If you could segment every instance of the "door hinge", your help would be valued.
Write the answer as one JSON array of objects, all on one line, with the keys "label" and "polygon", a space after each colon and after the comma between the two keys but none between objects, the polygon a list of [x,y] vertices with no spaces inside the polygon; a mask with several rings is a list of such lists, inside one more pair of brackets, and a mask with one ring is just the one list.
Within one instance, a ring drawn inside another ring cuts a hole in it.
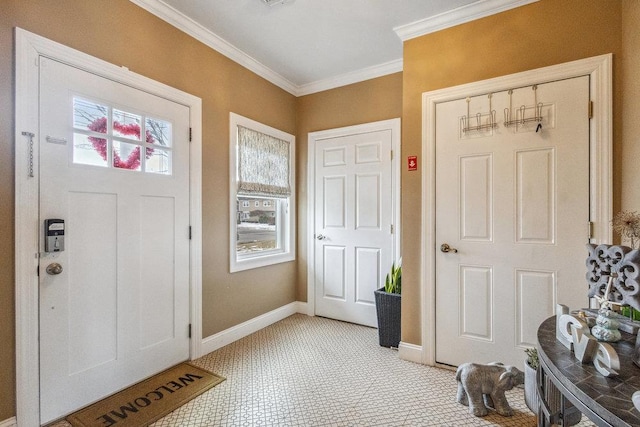
[{"label": "door hinge", "polygon": [[191,338],[192,336],[192,326],[190,323],[188,326],[188,338]]},{"label": "door hinge", "polygon": [[589,119],[593,118],[594,106],[594,105],[593,101],[589,101],[588,114],[589,112]]},{"label": "door hinge", "polygon": [[391,160],[393,160],[394,156],[394,154],[393,150],[391,150],[390,155]]},{"label": "door hinge", "polygon": [[189,131],[189,142],[192,142],[192,129],[190,126]]},{"label": "door hinge", "polygon": [[37,267],[37,276],[39,277],[40,276],[39,273],[39,264]]},{"label": "door hinge", "polygon": [[394,234],[394,226],[392,223],[390,226],[390,233],[393,234]]},{"label": "door hinge", "polygon": [[588,221],[588,238],[589,240],[593,238],[594,228],[594,224],[592,221]]},{"label": "door hinge", "polygon": [[192,238],[192,228],[193,227],[189,226],[188,235],[189,240],[193,239]]}]

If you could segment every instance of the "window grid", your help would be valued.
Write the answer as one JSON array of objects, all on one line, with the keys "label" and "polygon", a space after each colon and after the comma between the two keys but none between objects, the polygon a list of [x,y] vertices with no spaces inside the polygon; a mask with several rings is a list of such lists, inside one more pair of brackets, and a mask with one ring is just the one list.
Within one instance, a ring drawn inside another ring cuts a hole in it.
[{"label": "window grid", "polygon": [[172,145],[171,122],[126,111],[107,105],[79,97],[73,97],[73,130],[74,138],[72,162],[76,164],[105,167],[112,169],[121,169],[158,174],[171,175]]}]

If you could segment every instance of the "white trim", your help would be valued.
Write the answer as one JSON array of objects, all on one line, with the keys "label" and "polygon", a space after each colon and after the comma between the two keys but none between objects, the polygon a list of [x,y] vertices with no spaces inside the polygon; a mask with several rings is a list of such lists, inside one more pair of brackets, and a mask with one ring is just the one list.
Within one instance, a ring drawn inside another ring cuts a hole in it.
[{"label": "white trim", "polygon": [[199,98],[83,53],[16,27],[15,32],[15,73],[16,77],[15,100],[15,224],[16,382],[16,419],[22,426],[40,425],[39,399],[38,282],[36,273],[38,246],[38,155],[37,150],[38,144],[34,143],[34,178],[29,178],[26,172],[29,156],[28,145],[22,131],[35,133],[34,142],[38,142],[39,111],[38,94],[39,83],[38,62],[40,56],[48,57],[78,68],[145,91],[189,107],[192,136],[190,147],[190,218],[192,229],[192,238],[190,246],[190,296],[190,321],[192,325],[192,337],[190,341],[190,358],[200,354],[202,314],[201,304],[202,252],[201,186],[202,102]]},{"label": "white trim", "polygon": [[401,140],[401,118],[386,120],[327,130],[312,132],[308,134],[307,161],[307,279],[307,314],[311,316],[315,315],[315,241],[313,237],[315,233],[315,145],[317,141],[356,134],[384,130],[392,130],[392,148],[393,152],[392,165],[392,198],[393,208],[392,219],[394,227],[393,244],[393,259],[398,260],[401,255],[401,226],[400,203],[401,187],[400,176]]},{"label": "white trim", "polygon": [[15,276],[16,344],[16,422],[21,419],[21,426],[40,426],[39,407],[39,377],[38,280],[36,273],[38,262],[36,255],[38,251],[38,220],[33,218],[33,213],[37,212],[38,188],[37,179],[27,177],[26,168],[29,161],[29,152],[28,141],[21,133],[25,131],[34,133],[34,169],[38,171],[38,144],[35,144],[39,137],[38,110],[38,90],[28,90],[38,88],[38,69],[35,63],[38,56],[38,50],[25,35],[23,31],[15,28],[15,134],[14,138],[15,156]]},{"label": "white trim", "polygon": [[[130,0],[131,2],[194,38],[235,62],[284,90],[297,97],[311,94],[403,71],[403,59],[399,58],[395,60],[314,82],[299,85],[289,80],[236,47],[213,32],[176,9],[162,0]],[[425,19],[397,27],[393,29],[403,41],[491,15],[534,2],[539,0],[479,0],[471,4]]]},{"label": "white trim", "polygon": [[294,95],[298,96],[302,96],[356,83],[387,75],[403,71],[403,60],[399,59],[385,63],[366,68],[330,78],[298,86]]},{"label": "white trim", "polygon": [[[229,232],[230,273],[232,273],[296,260],[296,203],[295,166],[296,162],[295,153],[295,136],[232,112],[230,112],[229,119],[230,126],[229,161],[229,209],[230,215]],[[282,251],[251,257],[237,257],[237,214],[236,210],[237,192],[237,162],[238,126],[242,126],[261,133],[289,142],[290,152],[290,169],[289,173],[291,190],[291,194],[288,198],[288,212],[281,216],[278,227],[285,227],[281,231]]]},{"label": "white trim", "polygon": [[203,339],[201,344],[202,356],[225,346],[286,318],[294,314],[299,313],[306,314],[306,303],[300,302],[293,302],[286,305],[249,320],[220,332]]},{"label": "white trim", "polygon": [[423,116],[422,127],[422,176],[421,293],[421,337],[423,349],[422,363],[435,366],[435,259],[436,255],[435,246],[435,113],[437,103],[544,82],[590,75],[590,97],[594,104],[594,113],[590,127],[590,190],[591,220],[595,226],[593,243],[611,242],[612,233],[609,224],[612,214],[612,150],[613,132],[612,109],[612,55],[608,54],[515,74],[424,93],[422,105]]},{"label": "white trim", "polygon": [[16,417],[13,417],[6,420],[0,422],[0,427],[15,427],[17,426],[17,422]]},{"label": "white trim", "polygon": [[193,100],[190,105],[191,125],[190,160],[190,219],[191,233],[190,256],[190,295],[191,299],[190,306],[190,323],[191,327],[190,358],[194,359],[200,357],[202,351],[200,347],[202,335],[202,242],[203,238],[202,215],[202,102],[200,98],[189,95]]},{"label": "white trim", "polygon": [[400,341],[398,348],[398,355],[401,360],[404,360],[417,363],[422,363],[422,346],[404,342]]},{"label": "white trim", "polygon": [[335,88],[402,71],[403,58],[330,78],[301,85],[297,85],[256,60],[252,57],[234,46],[208,29],[161,0],[129,0],[135,4],[206,45],[270,82],[295,96],[302,96]]},{"label": "white trim", "polygon": [[538,1],[539,0],[478,0],[476,2],[433,16],[411,23],[399,26],[393,29],[400,38],[405,41],[418,37],[489,16]]}]

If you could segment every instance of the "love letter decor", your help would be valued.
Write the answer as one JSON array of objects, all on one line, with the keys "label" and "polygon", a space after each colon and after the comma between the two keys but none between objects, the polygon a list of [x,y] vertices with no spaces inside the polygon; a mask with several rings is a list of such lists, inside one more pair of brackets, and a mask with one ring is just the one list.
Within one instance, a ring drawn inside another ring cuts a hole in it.
[{"label": "love letter decor", "polygon": [[606,377],[610,377],[617,376],[620,368],[620,362],[618,354],[610,344],[600,342],[591,335],[587,323],[578,317],[569,314],[569,309],[566,305],[558,304],[556,310],[556,338],[569,349],[573,350],[575,358],[583,363],[592,363],[598,372]]}]

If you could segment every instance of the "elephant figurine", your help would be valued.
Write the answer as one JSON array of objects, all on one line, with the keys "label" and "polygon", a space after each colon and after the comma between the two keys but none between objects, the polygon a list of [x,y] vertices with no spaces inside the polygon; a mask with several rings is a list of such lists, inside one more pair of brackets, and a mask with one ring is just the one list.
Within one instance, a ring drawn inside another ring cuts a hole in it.
[{"label": "elephant figurine", "polygon": [[457,395],[457,402],[469,407],[469,412],[475,416],[482,417],[488,414],[487,406],[492,407],[502,416],[513,416],[513,411],[505,396],[505,391],[511,390],[515,386],[524,383],[524,373],[513,366],[506,366],[501,363],[494,362],[489,364],[465,363],[459,366],[456,372],[456,379],[458,384]]}]

